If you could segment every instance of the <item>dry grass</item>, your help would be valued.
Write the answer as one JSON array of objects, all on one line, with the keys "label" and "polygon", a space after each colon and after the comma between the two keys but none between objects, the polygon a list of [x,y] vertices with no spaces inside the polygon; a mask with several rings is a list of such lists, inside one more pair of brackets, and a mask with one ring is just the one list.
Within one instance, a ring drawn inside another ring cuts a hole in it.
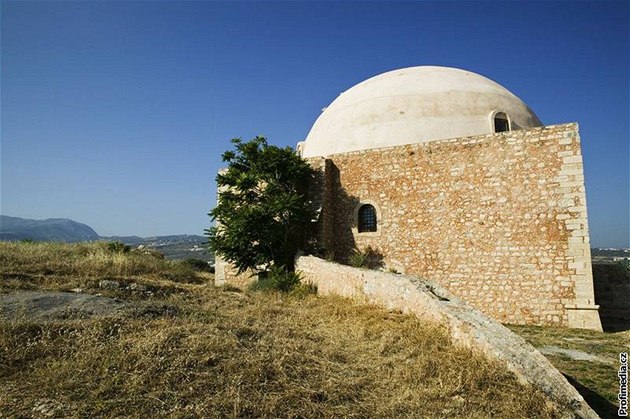
[{"label": "dry grass", "polygon": [[90,242],[71,244],[44,242],[23,243],[15,242],[0,242],[0,273],[7,275],[14,273],[20,275],[28,274],[66,276],[87,276],[91,277],[108,276],[118,277],[123,276],[140,276],[163,277],[174,281],[186,280],[193,275],[194,271],[190,266],[180,262],[167,260],[137,251],[132,251],[125,253],[113,251],[109,248],[107,242]]},{"label": "dry grass", "polygon": [[[161,312],[138,311],[126,316],[37,323],[27,318],[0,321],[0,411],[8,415],[103,416],[320,417],[552,417],[556,414],[538,391],[519,385],[513,375],[498,365],[469,350],[453,346],[445,330],[412,317],[370,306],[358,306],[345,299],[309,295],[298,298],[286,294],[230,291],[207,284],[189,285],[172,284],[180,291],[152,297],[155,304],[178,308]],[[6,253],[6,247],[0,247],[2,263],[9,262],[12,273],[20,273],[20,263],[11,256],[19,252],[19,246]],[[152,271],[145,276],[136,270],[137,280],[163,287],[170,281]],[[82,245],[54,250],[82,263],[70,249],[79,249],[90,254]],[[41,266],[63,265],[67,273],[77,269],[65,263],[42,260]],[[39,287],[47,288],[46,275],[29,266],[25,270],[44,277]],[[61,277],[71,281],[74,274],[59,275],[54,271],[56,287]],[[128,298],[121,290],[118,297]]]},{"label": "dry grass", "polygon": [[98,285],[101,280],[116,280],[123,286],[134,283],[146,286],[149,292],[164,296],[185,288],[187,283],[205,283],[212,275],[196,271],[189,265],[180,261],[173,261],[136,251],[125,253],[112,251],[106,242],[68,244],[45,242],[24,243],[8,242],[0,242],[0,292],[15,289],[29,290],[68,291],[74,288],[79,288],[89,292],[99,292],[111,296],[120,296],[113,292],[99,289]]}]

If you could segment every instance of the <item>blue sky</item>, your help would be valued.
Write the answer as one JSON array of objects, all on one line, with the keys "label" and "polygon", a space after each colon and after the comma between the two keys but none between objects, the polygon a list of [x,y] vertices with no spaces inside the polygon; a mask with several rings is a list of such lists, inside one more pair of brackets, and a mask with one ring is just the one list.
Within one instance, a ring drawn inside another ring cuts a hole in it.
[{"label": "blue sky", "polygon": [[101,235],[201,234],[210,222],[207,213],[216,201],[214,178],[221,165],[221,153],[229,148],[232,137],[267,136],[272,144],[293,146],[304,139],[321,110],[345,90],[364,79],[392,69],[420,65],[441,65],[467,69],[497,81],[525,101],[546,125],[577,121],[580,125],[584,159],[591,242],[595,246],[629,246],[629,2],[169,2],[1,2],[1,213],[28,218],[66,217],[89,224]]}]

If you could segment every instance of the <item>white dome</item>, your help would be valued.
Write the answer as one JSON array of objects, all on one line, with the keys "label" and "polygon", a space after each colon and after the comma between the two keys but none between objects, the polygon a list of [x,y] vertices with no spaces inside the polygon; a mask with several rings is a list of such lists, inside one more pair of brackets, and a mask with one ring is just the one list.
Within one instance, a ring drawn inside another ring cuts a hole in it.
[{"label": "white dome", "polygon": [[501,112],[507,115],[512,130],[542,126],[540,120],[519,98],[498,84],[480,75],[468,71],[447,67],[421,66],[401,69],[381,74],[360,83],[344,92],[325,109],[313,126],[306,140],[298,145],[298,150],[304,157],[325,156],[337,153],[485,134],[494,133],[494,115]]}]

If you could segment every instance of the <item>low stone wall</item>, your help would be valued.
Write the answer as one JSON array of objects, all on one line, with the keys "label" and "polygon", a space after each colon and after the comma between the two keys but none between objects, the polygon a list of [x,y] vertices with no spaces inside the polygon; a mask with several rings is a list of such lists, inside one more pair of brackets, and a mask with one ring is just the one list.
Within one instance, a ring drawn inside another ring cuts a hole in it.
[{"label": "low stone wall", "polygon": [[334,294],[352,298],[364,302],[377,304],[389,309],[395,309],[414,314],[420,318],[444,324],[450,332],[454,342],[481,350],[486,355],[503,363],[522,381],[537,386],[560,406],[578,417],[589,418],[598,418],[597,414],[590,408],[583,398],[568,382],[564,377],[542,354],[520,337],[436,284],[415,277],[349,267],[330,262],[311,256],[301,256],[296,259],[296,269],[302,274],[304,279],[317,285],[319,294]]},{"label": "low stone wall", "polygon": [[607,331],[615,331],[630,330],[630,272],[619,263],[593,263],[593,271],[596,303],[600,306],[599,310],[603,328]]},{"label": "low stone wall", "polygon": [[220,286],[229,285],[241,288],[245,288],[258,278],[252,271],[248,271],[238,274],[236,269],[228,262],[224,260],[218,255],[215,258],[215,285]]},{"label": "low stone wall", "polygon": [[603,307],[611,309],[630,309],[630,272],[619,263],[595,263],[593,266],[596,302]]}]

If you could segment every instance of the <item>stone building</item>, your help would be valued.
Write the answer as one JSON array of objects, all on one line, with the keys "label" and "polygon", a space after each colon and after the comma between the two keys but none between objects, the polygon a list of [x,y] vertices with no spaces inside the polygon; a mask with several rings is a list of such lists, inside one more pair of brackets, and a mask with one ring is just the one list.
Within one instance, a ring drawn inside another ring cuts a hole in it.
[{"label": "stone building", "polygon": [[[372,248],[384,269],[420,276],[438,283],[500,322],[602,329],[594,296],[581,150],[577,123],[543,126],[532,110],[511,92],[492,81],[475,73],[452,68],[423,66],[395,70],[371,78],[342,93],[322,112],[305,140],[297,145],[297,151],[319,170],[315,201],[319,208],[318,230],[320,247],[329,255],[342,262],[356,249]],[[228,264],[217,262],[217,281],[231,278]]]}]

